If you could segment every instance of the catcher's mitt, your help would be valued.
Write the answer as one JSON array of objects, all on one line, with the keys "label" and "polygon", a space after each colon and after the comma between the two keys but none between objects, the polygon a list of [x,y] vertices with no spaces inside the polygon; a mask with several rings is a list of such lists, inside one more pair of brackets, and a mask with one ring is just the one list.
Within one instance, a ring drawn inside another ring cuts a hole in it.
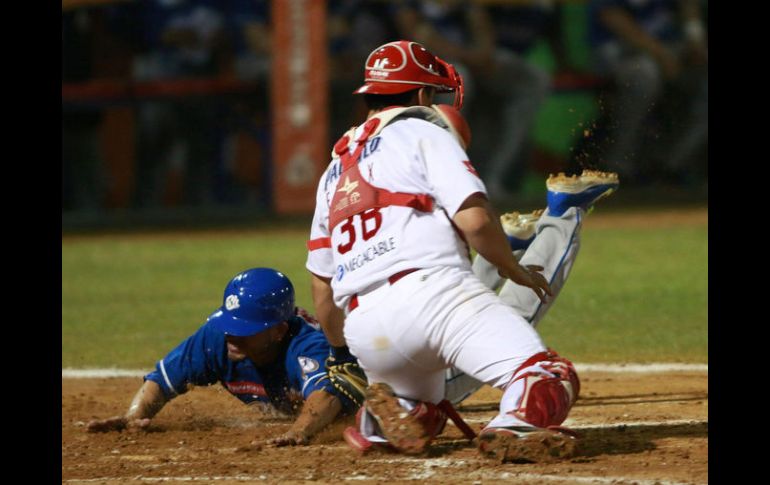
[{"label": "catcher's mitt", "polygon": [[356,361],[348,361],[340,362],[330,356],[326,361],[327,375],[333,387],[350,400],[358,407],[362,405],[365,399],[365,394],[368,383],[365,374]]}]

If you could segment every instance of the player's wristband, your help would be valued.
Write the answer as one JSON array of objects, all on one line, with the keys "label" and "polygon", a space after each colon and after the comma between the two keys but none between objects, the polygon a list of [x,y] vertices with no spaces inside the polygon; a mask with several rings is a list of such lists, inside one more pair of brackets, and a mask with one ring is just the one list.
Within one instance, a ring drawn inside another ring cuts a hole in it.
[{"label": "player's wristband", "polygon": [[352,361],[356,359],[350,352],[348,346],[331,346],[330,355],[335,361],[339,362]]}]

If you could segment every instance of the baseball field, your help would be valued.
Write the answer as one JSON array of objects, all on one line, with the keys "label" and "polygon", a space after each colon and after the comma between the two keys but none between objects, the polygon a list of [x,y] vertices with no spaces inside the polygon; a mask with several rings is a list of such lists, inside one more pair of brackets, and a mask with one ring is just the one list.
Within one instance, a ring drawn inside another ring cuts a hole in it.
[{"label": "baseball field", "polygon": [[[175,345],[195,331],[221,303],[222,290],[231,276],[248,267],[269,266],[285,272],[295,284],[298,305],[312,309],[305,259],[306,226],[287,224],[251,230],[164,231],[62,236],[62,478],[64,483],[219,483],[337,481],[469,483],[522,483],[708,484],[708,212],[704,206],[673,209],[601,210],[587,217],[582,234],[582,248],[570,278],[555,305],[537,328],[548,345],[574,361],[582,380],[581,396],[565,424],[581,434],[581,452],[569,461],[545,464],[501,464],[485,461],[451,424],[425,457],[407,457],[383,453],[359,456],[348,450],[339,433],[351,420],[337,423],[305,448],[273,448],[248,445],[254,439],[265,439],[285,431],[293,419],[242,405],[219,386],[196,388],[172,402],[155,417],[149,431],[88,435],[84,426],[89,420],[123,413],[146,372]],[[485,387],[461,405],[460,412],[477,431],[495,414],[500,391]]]}]

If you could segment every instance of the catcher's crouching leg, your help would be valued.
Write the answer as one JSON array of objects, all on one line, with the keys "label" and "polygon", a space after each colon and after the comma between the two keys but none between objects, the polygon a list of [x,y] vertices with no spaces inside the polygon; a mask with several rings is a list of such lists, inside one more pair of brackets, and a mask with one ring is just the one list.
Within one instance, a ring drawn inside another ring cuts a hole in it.
[{"label": "catcher's crouching leg", "polygon": [[389,385],[382,383],[374,383],[367,388],[366,400],[356,415],[356,427],[349,427],[342,433],[347,444],[361,453],[376,449],[389,449],[408,454],[421,454],[431,441],[442,432],[447,420],[447,415],[438,405],[426,402],[408,400],[397,397]]},{"label": "catcher's crouching leg", "polygon": [[532,356],[514,373],[510,381],[505,387],[500,406],[500,412],[479,435],[479,448],[482,454],[500,461],[548,461],[554,458],[566,458],[575,455],[577,442],[575,433],[561,426],[579,395],[580,381],[572,363],[550,350]]}]

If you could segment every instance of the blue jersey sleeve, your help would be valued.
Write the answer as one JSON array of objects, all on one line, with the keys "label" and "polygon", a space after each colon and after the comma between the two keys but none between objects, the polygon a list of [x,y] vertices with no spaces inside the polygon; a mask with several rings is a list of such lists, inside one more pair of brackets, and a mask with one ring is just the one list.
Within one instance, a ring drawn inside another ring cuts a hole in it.
[{"label": "blue jersey sleeve", "polygon": [[348,413],[357,410],[356,406],[332,386],[327,374],[325,362],[330,353],[330,346],[322,331],[307,323],[300,317],[294,317],[302,323],[299,333],[293,338],[286,355],[286,367],[288,376],[293,386],[301,390],[303,399],[307,399],[314,391],[323,390],[338,397],[342,402],[344,412]]},{"label": "blue jersey sleeve", "polygon": [[196,332],[181,343],[157,363],[154,371],[145,376],[145,380],[151,380],[159,384],[167,399],[171,399],[178,395],[185,393],[193,385],[210,385],[219,381],[226,369],[227,352],[224,334],[215,330],[210,324],[204,324]]},{"label": "blue jersey sleeve", "polygon": [[311,327],[298,317],[294,317],[301,321],[301,327],[299,333],[291,340],[286,356],[286,367],[288,376],[293,386],[300,390],[305,400],[313,391],[321,389],[333,392],[333,388],[324,377],[326,377],[325,359],[329,356],[330,348],[322,332]]}]

